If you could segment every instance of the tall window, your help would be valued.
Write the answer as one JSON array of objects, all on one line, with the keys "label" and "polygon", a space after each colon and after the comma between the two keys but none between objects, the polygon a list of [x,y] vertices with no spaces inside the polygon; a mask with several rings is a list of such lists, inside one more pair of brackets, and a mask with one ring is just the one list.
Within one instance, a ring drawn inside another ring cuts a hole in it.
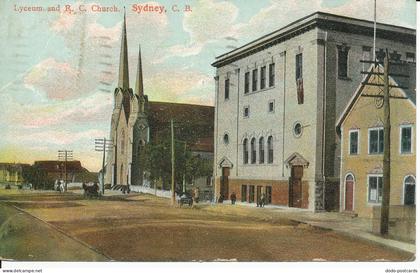
[{"label": "tall window", "polygon": [[412,126],[410,125],[405,125],[401,127],[400,138],[400,147],[401,153],[411,153],[412,151]]},{"label": "tall window", "polygon": [[121,154],[124,154],[125,148],[125,135],[124,130],[121,131],[121,135],[120,146]]},{"label": "tall window", "polygon": [[250,81],[249,83],[250,79],[250,74],[251,73],[247,72],[245,74],[245,80],[244,78],[245,82],[244,84],[245,88],[245,94],[249,93]]},{"label": "tall window", "polygon": [[[362,60],[365,61],[372,61],[372,47],[368,46],[363,46],[362,49],[363,53],[362,54]],[[371,66],[367,63],[362,63],[362,71],[367,71],[367,69]],[[362,77],[366,76],[362,74],[361,74]]]},{"label": "tall window", "polygon": [[269,136],[267,141],[268,151],[268,163],[273,163],[273,137],[271,136]]},{"label": "tall window", "polygon": [[252,138],[251,143],[251,164],[255,164],[256,162],[256,142],[255,138]]},{"label": "tall window", "polygon": [[270,87],[274,86],[275,80],[275,64],[273,63],[272,62],[269,66],[269,87]]},{"label": "tall window", "polygon": [[369,176],[368,181],[368,201],[372,203],[380,203],[382,200],[382,176]]},{"label": "tall window", "polygon": [[249,159],[248,161],[249,154],[248,149],[248,139],[244,139],[243,144],[243,156],[244,164],[248,164]]},{"label": "tall window", "polygon": [[404,205],[414,205],[415,203],[415,178],[412,176],[407,176],[404,180]]},{"label": "tall window", "polygon": [[338,52],[338,77],[341,78],[347,78],[348,76],[348,57],[349,47],[343,46],[337,46]]},{"label": "tall window", "polygon": [[260,164],[264,163],[264,159],[265,155],[264,152],[265,148],[264,145],[265,147],[264,138],[262,137],[260,137],[259,142],[259,162]]},{"label": "tall window", "polygon": [[264,66],[260,68],[260,89],[264,89],[266,86],[266,66]]},{"label": "tall window", "polygon": [[227,79],[225,81],[225,99],[229,99],[229,93],[230,81],[231,80]]},{"label": "tall window", "polygon": [[296,55],[296,80],[301,79],[303,78],[302,61],[302,53]]},{"label": "tall window", "polygon": [[249,194],[248,201],[249,203],[253,203],[255,198],[255,187],[254,185],[250,185],[249,188]]},{"label": "tall window", "polygon": [[352,154],[358,154],[358,136],[359,132],[357,131],[350,131],[349,140],[349,153]]},{"label": "tall window", "polygon": [[257,69],[254,69],[252,72],[252,91],[256,91],[257,89],[257,77],[258,75],[257,76],[257,72],[258,74]]},{"label": "tall window", "polygon": [[369,154],[379,154],[383,153],[384,145],[384,139],[383,128],[377,128],[373,129],[369,129]]},{"label": "tall window", "polygon": [[247,185],[242,185],[241,188],[241,202],[246,202],[247,196]]},{"label": "tall window", "polygon": [[296,55],[296,78],[297,94],[298,104],[303,104],[304,100],[303,78],[302,55],[302,53]]}]

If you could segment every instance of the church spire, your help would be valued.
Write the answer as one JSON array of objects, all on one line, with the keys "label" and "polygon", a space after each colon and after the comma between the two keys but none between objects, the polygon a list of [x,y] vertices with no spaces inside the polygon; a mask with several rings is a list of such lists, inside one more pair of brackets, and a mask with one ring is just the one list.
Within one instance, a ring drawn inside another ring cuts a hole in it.
[{"label": "church spire", "polygon": [[135,95],[136,93],[139,97],[144,95],[143,84],[142,66],[141,53],[141,48],[139,44],[139,52],[138,61],[137,76],[135,90]]},{"label": "church spire", "polygon": [[127,43],[126,24],[126,20],[125,7],[124,10],[124,19],[122,27],[121,49],[120,54],[119,76],[118,87],[122,88],[123,89],[128,89],[129,87],[129,80],[128,59]]}]

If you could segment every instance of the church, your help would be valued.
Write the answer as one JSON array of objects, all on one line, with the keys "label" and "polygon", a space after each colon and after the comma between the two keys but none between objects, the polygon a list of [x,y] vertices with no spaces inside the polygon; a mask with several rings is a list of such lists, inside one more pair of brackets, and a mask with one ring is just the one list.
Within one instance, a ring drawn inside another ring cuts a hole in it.
[{"label": "church", "polygon": [[129,86],[129,74],[127,42],[126,20],[124,15],[122,30],[118,84],[114,92],[114,107],[111,120],[110,140],[113,144],[113,150],[108,152],[105,172],[105,186],[110,187],[132,185],[146,185],[144,164],[145,146],[150,141],[158,142],[161,135],[165,133],[171,118],[177,122],[179,130],[188,130],[195,134],[195,142],[186,144],[193,153],[212,158],[213,154],[214,112],[214,107],[210,106],[163,102],[149,102],[148,98],[144,91],[143,82],[141,52],[139,47],[138,63],[136,79],[134,90]]}]

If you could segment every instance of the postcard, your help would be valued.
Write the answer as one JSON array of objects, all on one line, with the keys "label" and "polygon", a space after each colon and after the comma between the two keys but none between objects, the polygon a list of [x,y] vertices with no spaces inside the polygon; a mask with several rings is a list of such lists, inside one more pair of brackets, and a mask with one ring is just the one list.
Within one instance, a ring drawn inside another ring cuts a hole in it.
[{"label": "postcard", "polygon": [[183,1],[49,0],[0,1],[0,262],[2,272],[31,272],[173,270],[181,272],[227,270],[253,271],[258,270],[352,272],[362,267],[373,272],[416,272],[420,270],[416,255],[416,2],[408,0],[325,0],[307,1],[279,0],[187,0]]}]

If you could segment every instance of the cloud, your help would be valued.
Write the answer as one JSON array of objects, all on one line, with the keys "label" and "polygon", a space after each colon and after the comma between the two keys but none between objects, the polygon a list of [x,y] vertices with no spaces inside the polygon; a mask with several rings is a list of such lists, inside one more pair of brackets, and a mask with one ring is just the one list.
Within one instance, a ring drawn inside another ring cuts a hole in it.
[{"label": "cloud", "polygon": [[147,91],[152,100],[159,100],[181,102],[188,102],[189,94],[200,88],[213,91],[212,85],[213,83],[211,77],[205,74],[191,70],[168,70],[168,69],[147,79],[146,78],[146,83],[149,87]]},{"label": "cloud", "polygon": [[38,144],[47,145],[55,145],[60,146],[73,144],[81,141],[82,140],[91,140],[108,135],[108,133],[102,130],[93,129],[89,130],[76,132],[65,130],[50,130],[39,132],[29,133],[15,136],[15,141],[18,141],[25,145],[34,145]]},{"label": "cloud", "polygon": [[70,124],[76,125],[81,125],[85,123],[104,122],[108,121],[112,111],[112,104],[111,95],[100,92],[98,92],[88,97],[76,99],[65,103],[50,103],[34,105],[29,105],[20,110],[24,113],[28,113],[29,115],[19,113],[10,117],[10,121],[20,125],[23,128],[47,128],[51,126],[66,126]]}]

